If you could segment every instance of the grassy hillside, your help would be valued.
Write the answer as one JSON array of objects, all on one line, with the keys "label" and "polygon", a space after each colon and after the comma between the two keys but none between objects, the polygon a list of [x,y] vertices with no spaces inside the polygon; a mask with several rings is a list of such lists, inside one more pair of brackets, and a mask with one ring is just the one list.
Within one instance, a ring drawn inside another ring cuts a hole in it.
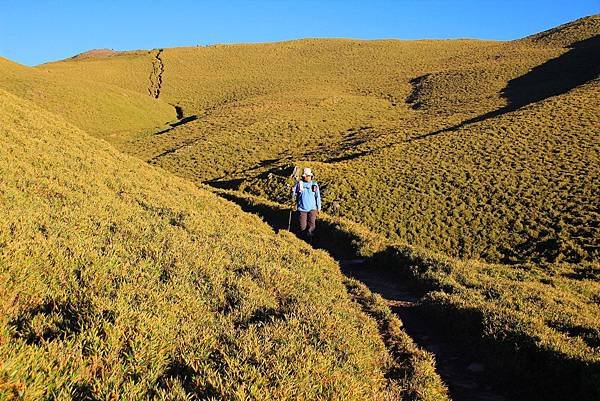
[{"label": "grassy hillside", "polygon": [[[506,53],[503,45],[495,42],[467,41],[362,41],[340,40],[303,40],[283,43],[196,48],[165,49],[163,53],[164,71],[162,96],[170,102],[181,104],[186,113],[200,118],[165,134],[140,138],[132,143],[130,149],[144,157],[188,177],[203,181],[223,177],[231,178],[241,171],[282,158],[294,158],[315,154],[315,158],[324,160],[341,156],[363,142],[378,146],[399,141],[420,130],[441,128],[446,121],[421,117],[405,101],[413,89],[410,81],[426,72],[438,70],[459,57],[467,66]],[[525,52],[530,63],[505,62],[510,65],[509,77],[521,75],[536,61],[540,62],[557,53],[547,49],[531,48]],[[195,168],[199,156],[204,163],[204,169]]]},{"label": "grassy hillside", "polygon": [[0,88],[28,100],[39,106],[62,116],[68,121],[82,129],[92,132],[97,136],[116,142],[128,139],[134,134],[148,130],[153,131],[177,117],[172,106],[131,90],[98,82],[91,71],[77,78],[71,74],[54,74],[39,68],[25,67],[0,58]]},{"label": "grassy hillside", "polygon": [[[372,151],[362,157],[336,163],[302,163],[316,167],[330,200],[324,208],[332,213],[363,222],[372,229],[395,239],[465,257],[482,257],[489,260],[512,263],[526,260],[538,262],[597,260],[600,237],[598,232],[599,154],[597,130],[600,125],[600,82],[596,80],[575,89],[564,95],[546,100],[521,110],[501,115],[454,130]],[[282,201],[287,198],[283,176],[274,174],[260,177],[241,186],[254,193],[273,196]]]},{"label": "grassy hillside", "polygon": [[[374,248],[364,250],[378,267],[400,271],[399,279],[410,278],[428,290],[427,308],[459,336],[463,333],[491,352],[490,359],[513,366],[515,374],[537,384],[538,395],[597,397],[598,363],[598,284],[600,144],[600,16],[591,16],[520,40],[504,42],[470,40],[374,41],[309,39],[277,43],[160,49],[70,59],[29,69],[0,59],[1,87],[31,101],[5,100],[5,119],[16,139],[19,125],[25,131],[43,131],[44,123],[27,120],[36,114],[53,119],[31,105],[33,101],[116,146],[120,150],[189,180],[184,182],[133,161],[88,138],[77,131],[59,144],[81,150],[70,159],[100,163],[89,155],[90,141],[120,161],[103,176],[91,167],[79,179],[90,183],[65,196],[45,184],[36,186],[33,173],[23,183],[14,176],[7,182],[22,193],[23,204],[10,210],[15,220],[20,208],[51,215],[56,232],[69,233],[45,202],[71,202],[82,193],[105,194],[104,203],[93,203],[86,194],[86,209],[61,208],[96,251],[77,263],[72,250],[81,243],[66,243],[63,257],[73,265],[73,274],[31,284],[52,295],[27,305],[4,306],[13,341],[24,341],[21,358],[38,337],[83,324],[100,327],[98,340],[71,328],[48,344],[63,344],[67,337],[88,367],[88,354],[130,373],[127,363],[102,348],[111,335],[118,320],[103,322],[103,310],[116,311],[115,297],[102,292],[105,285],[116,295],[128,277],[120,267],[121,280],[83,279],[81,266],[95,266],[95,254],[103,255],[95,277],[109,277],[109,267],[126,261],[141,280],[127,284],[140,294],[162,280],[187,294],[198,291],[197,266],[204,266],[202,297],[181,296],[188,308],[179,315],[151,291],[170,333],[194,310],[207,322],[190,327],[212,333],[222,324],[236,332],[225,338],[214,334],[209,346],[192,352],[205,362],[195,365],[183,357],[190,349],[170,348],[176,336],[149,330],[152,342],[165,344],[164,360],[151,364],[156,380],[142,384],[128,373],[118,377],[141,394],[156,394],[172,385],[188,392],[206,388],[234,397],[218,380],[254,377],[261,398],[275,395],[304,398],[296,393],[278,393],[266,378],[274,374],[283,383],[302,383],[303,389],[332,368],[330,358],[347,348],[350,352],[325,381],[333,387],[314,389],[320,398],[384,397],[396,384],[382,380],[395,358],[383,346],[373,322],[353,306],[331,261],[283,235],[278,236],[238,210],[193,187],[192,183],[235,189],[287,204],[286,179],[294,165],[313,167],[322,188],[325,212],[323,229],[346,227],[339,221],[360,223],[360,233],[330,238],[336,246],[367,242]],[[293,345],[313,337],[310,330],[326,330],[327,346],[311,343],[306,370],[296,362],[307,358],[296,349],[278,348],[278,335]],[[124,388],[90,374],[66,369],[76,377],[91,377],[92,389]],[[28,227],[25,237],[46,242],[48,224]],[[292,374],[286,376],[270,364],[289,354]],[[121,294],[123,315],[144,323],[129,306],[131,299]],[[66,294],[86,292],[101,294],[71,305]],[[96,93],[107,93],[90,119],[81,111],[98,102]],[[257,359],[252,347],[270,347],[272,359]],[[251,368],[237,366],[233,353],[248,355]],[[320,318],[329,307],[335,311],[323,329]],[[96,308],[80,319],[79,304]],[[441,394],[438,383],[427,375],[433,394]],[[284,286],[289,275],[297,277],[299,287]],[[37,157],[13,162],[42,166]],[[343,346],[334,332],[350,331]],[[290,296],[300,312],[287,313]],[[50,146],[32,137],[28,146]],[[213,362],[215,351],[230,363]],[[198,378],[215,377],[208,388]],[[366,314],[379,315],[374,308],[362,308]],[[14,226],[4,225],[4,233],[14,233]],[[353,296],[362,292],[347,283]],[[422,383],[412,384],[412,398]],[[256,390],[241,385],[240,394]],[[92,225],[98,210],[103,219]],[[142,346],[141,354],[156,355]]]},{"label": "grassy hillside", "polygon": [[100,56],[92,54],[80,55],[61,61],[43,64],[35,67],[37,71],[48,76],[72,77],[73,78],[84,79],[92,77],[94,82],[101,82],[127,89],[143,94],[148,94],[149,78],[152,68],[152,62],[156,53],[152,51],[132,51],[130,52],[122,52],[109,56]]},{"label": "grassy hillside", "polygon": [[[557,263],[543,268],[530,263],[513,265],[490,264],[473,260],[460,260],[403,243],[391,242],[360,225],[343,218],[321,214],[320,229],[314,244],[344,257],[366,257],[365,268],[383,274],[393,272],[399,281],[415,285],[424,295],[420,302],[419,313],[424,321],[437,325],[452,338],[453,343],[463,345],[463,352],[485,362],[486,376],[496,381],[510,399],[541,400],[596,400],[600,395],[598,384],[600,377],[600,310],[598,301],[600,290],[600,266],[598,262],[577,264]],[[282,205],[236,191],[214,190],[218,194],[239,204],[247,211],[258,214],[275,227],[284,227],[287,223],[287,208]]]},{"label": "grassy hillside", "polygon": [[[159,56],[162,70],[159,99],[179,106],[188,120],[170,129],[136,136],[117,145],[123,150],[194,181],[244,190],[283,202],[286,176],[294,163],[314,166],[324,188],[325,210],[361,223],[393,240],[404,241],[460,257],[507,263],[594,260],[598,244],[597,211],[594,207],[597,154],[595,134],[599,125],[598,114],[598,16],[592,16],[516,42],[492,42],[469,40],[435,41],[371,41],[310,39],[278,43],[166,49],[78,61],[72,60],[43,66],[54,74],[81,76],[93,71],[99,80],[144,92],[142,65],[147,69]],[[138,74],[124,73],[137,65]]]},{"label": "grassy hillside", "polygon": [[579,19],[559,26],[549,30],[532,35],[521,40],[524,42],[532,42],[539,45],[544,45],[558,47],[568,47],[575,43],[592,38],[598,35],[600,30],[600,15],[597,14]]},{"label": "grassy hillside", "polygon": [[[443,388],[433,370],[431,357],[416,348],[402,332],[397,320],[394,324],[397,352],[387,349],[374,319],[377,299],[360,309],[347,292],[337,265],[324,253],[315,251],[286,233],[277,235],[257,218],[242,212],[239,208],[189,183],[120,153],[36,105],[0,90],[0,153],[0,284],[0,399],[187,399],[191,397],[227,399],[396,399],[398,395],[411,399],[445,399]],[[353,298],[371,296],[354,283]]]}]

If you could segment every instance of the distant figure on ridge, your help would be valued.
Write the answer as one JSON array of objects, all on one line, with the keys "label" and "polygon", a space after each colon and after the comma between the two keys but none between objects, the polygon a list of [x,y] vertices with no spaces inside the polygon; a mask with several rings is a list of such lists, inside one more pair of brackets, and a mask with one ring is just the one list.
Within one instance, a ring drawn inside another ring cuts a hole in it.
[{"label": "distant figure on ridge", "polygon": [[302,179],[297,182],[292,188],[292,198],[296,197],[296,207],[299,214],[299,230],[302,238],[310,242],[312,240],[316,226],[317,213],[321,210],[321,200],[319,188],[317,182],[313,178],[313,174],[310,168],[303,168]]}]

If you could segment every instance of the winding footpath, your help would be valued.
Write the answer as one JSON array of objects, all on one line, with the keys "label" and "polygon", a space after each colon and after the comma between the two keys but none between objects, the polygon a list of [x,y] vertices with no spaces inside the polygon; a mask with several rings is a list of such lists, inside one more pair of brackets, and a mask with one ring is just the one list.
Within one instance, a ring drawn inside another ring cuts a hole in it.
[{"label": "winding footpath", "polygon": [[158,49],[156,54],[152,62],[152,69],[149,77],[150,85],[148,89],[149,95],[156,99],[158,99],[160,95],[162,84],[162,76],[164,72],[164,64],[161,55],[164,49]]},{"label": "winding footpath", "polygon": [[[415,343],[435,355],[437,372],[447,386],[452,400],[457,401],[508,401],[505,397],[496,392],[489,380],[484,364],[478,361],[476,355],[469,354],[469,350],[462,348],[447,334],[422,313],[420,309],[422,294],[418,294],[404,283],[398,280],[391,271],[366,265],[365,260],[337,258],[342,273],[363,283],[374,293],[379,294],[385,301],[389,307],[400,319],[407,334],[412,337]],[[157,100],[160,96],[163,82],[164,62],[161,56],[164,49],[158,49],[152,61],[152,67],[149,78],[149,83],[148,94]],[[154,133],[157,135],[165,133],[180,125],[186,124],[199,119],[197,115],[185,117],[181,107],[174,105],[178,120],[165,129]],[[187,142],[175,148],[169,149],[147,161],[151,164],[156,164],[157,160],[191,144]],[[280,228],[265,216],[260,216],[276,230]],[[242,207],[245,211],[261,215],[258,211],[248,210]],[[326,249],[334,257],[336,250]]]},{"label": "winding footpath", "polygon": [[416,344],[435,355],[437,372],[449,389],[450,396],[453,401],[509,401],[505,397],[497,393],[490,383],[486,374],[485,365],[478,361],[476,355],[472,355],[466,350],[453,343],[449,336],[433,324],[420,312],[421,296],[400,281],[392,272],[382,269],[364,265],[364,261],[360,259],[353,260],[338,260],[342,273],[363,283],[373,292],[383,297],[388,306],[400,319],[407,334],[412,337]]},{"label": "winding footpath", "polygon": [[[431,315],[424,312],[422,308],[424,293],[420,293],[403,280],[391,269],[371,263],[369,259],[361,259],[351,250],[337,249],[336,241],[330,241],[326,232],[322,230],[311,245],[315,248],[327,251],[338,263],[343,274],[364,284],[372,293],[379,294],[394,314],[401,320],[404,330],[418,346],[435,355],[437,373],[448,388],[450,397],[454,401],[515,401],[519,398],[504,396],[505,392],[513,391],[498,388],[498,384],[492,382],[489,372],[480,360],[476,352],[469,349],[456,340],[449,332],[439,325]],[[221,191],[216,188],[214,194],[239,205],[243,211],[257,215],[276,231],[287,229],[287,209],[253,203],[238,196],[232,191]],[[328,230],[327,225],[321,224],[319,229]]]}]

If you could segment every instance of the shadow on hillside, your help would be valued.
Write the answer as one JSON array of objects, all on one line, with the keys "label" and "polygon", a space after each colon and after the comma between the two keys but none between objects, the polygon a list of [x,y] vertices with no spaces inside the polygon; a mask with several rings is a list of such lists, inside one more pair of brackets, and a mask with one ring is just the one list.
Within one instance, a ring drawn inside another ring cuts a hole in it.
[{"label": "shadow on hillside", "polygon": [[[166,128],[160,131],[154,133],[154,135],[160,135],[168,132],[179,126],[183,125],[196,120],[198,119],[198,115],[193,115],[186,117],[182,117],[178,120],[172,123],[169,123],[169,128]],[[179,110],[177,113],[178,113],[179,116]]]},{"label": "shadow on hillside", "polygon": [[[344,233],[337,229],[333,223],[319,219],[317,222],[318,228],[311,244],[315,248],[326,250],[336,259],[340,260],[345,259],[354,259],[359,257],[353,244],[356,240],[352,235]],[[255,203],[248,199],[239,196],[233,193],[219,192],[218,195],[237,204],[246,212],[258,215],[270,226],[276,231],[287,230],[290,216],[290,210],[279,208],[266,204]],[[295,228],[298,216],[296,212],[292,212],[292,232],[297,235]]]},{"label": "shadow on hillside", "polygon": [[[240,178],[238,179],[231,179],[227,180],[221,179],[207,181],[204,183],[214,188],[225,190],[237,190],[244,179]],[[228,198],[224,195],[223,196],[230,200],[233,200]]]},{"label": "shadow on hillside", "polygon": [[283,159],[279,158],[273,158],[271,159],[266,159],[262,160],[253,166],[243,171],[246,172],[246,173],[252,171],[264,168],[273,166],[275,165]]},{"label": "shadow on hillside", "polygon": [[600,74],[600,36],[595,36],[589,39],[572,44],[569,51],[534,68],[526,74],[510,81],[502,92],[502,96],[506,98],[508,104],[504,107],[464,121],[459,124],[415,137],[408,140],[410,142],[448,132],[455,131],[467,125],[483,121],[510,112],[539,101],[565,93],[574,88],[597,78]]},{"label": "shadow on hillside", "polygon": [[[450,303],[429,302],[421,295],[431,291],[446,291],[418,274],[418,270],[425,271],[430,268],[431,261],[408,249],[391,245],[372,255],[363,255],[361,234],[346,230],[332,219],[319,219],[317,223],[317,233],[311,246],[325,250],[340,263],[342,273],[362,281],[372,292],[381,294],[396,304],[391,308],[403,319],[405,331],[421,346],[434,353],[440,366],[439,373],[449,386],[452,399],[457,401],[479,399],[505,399],[481,397],[485,392],[478,385],[485,384],[511,394],[511,399],[543,400],[559,400],[568,399],[595,400],[600,393],[596,385],[600,372],[600,363],[590,365],[578,360],[566,358],[531,344],[528,338],[517,338],[495,339],[483,334],[486,316],[480,309],[460,308]],[[216,190],[218,195],[237,204],[245,211],[259,216],[276,231],[287,229],[290,210],[281,205],[259,201],[241,194]],[[483,361],[490,368],[485,373],[474,376],[464,372],[464,367],[460,364],[470,358]],[[464,379],[475,380],[475,387],[462,387]],[[402,306],[402,302],[411,302],[410,297],[415,297],[416,306]],[[436,351],[431,348],[432,339],[443,346]],[[393,286],[399,284],[406,289],[400,293]],[[521,348],[516,352],[514,340]]]},{"label": "shadow on hillside", "polygon": [[369,155],[373,153],[373,150],[368,150],[364,151],[361,151],[348,154],[342,156],[334,157],[327,159],[322,162],[326,163],[336,163],[344,161],[352,160]]}]

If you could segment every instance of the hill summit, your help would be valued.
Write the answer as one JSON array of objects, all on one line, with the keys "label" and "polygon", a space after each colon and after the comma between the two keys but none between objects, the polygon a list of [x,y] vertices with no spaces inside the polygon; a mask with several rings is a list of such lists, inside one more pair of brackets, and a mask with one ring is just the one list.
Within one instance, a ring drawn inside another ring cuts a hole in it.
[{"label": "hill summit", "polygon": [[71,59],[78,59],[96,57],[107,57],[116,55],[120,53],[119,51],[116,51],[112,49],[102,48],[104,49],[94,49],[83,52],[78,54],[71,57]]},{"label": "hill summit", "polygon": [[574,44],[600,35],[600,14],[584,17],[548,30],[527,37],[522,40],[547,46],[560,47],[568,47]]}]

